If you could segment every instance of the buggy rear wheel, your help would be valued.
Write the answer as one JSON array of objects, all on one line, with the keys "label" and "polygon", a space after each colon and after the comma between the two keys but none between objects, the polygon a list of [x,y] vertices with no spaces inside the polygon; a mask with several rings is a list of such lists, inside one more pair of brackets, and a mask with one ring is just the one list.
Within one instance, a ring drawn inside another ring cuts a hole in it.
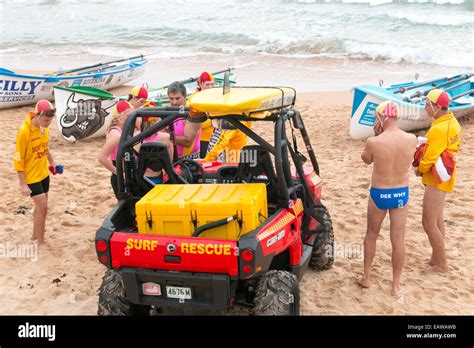
[{"label": "buggy rear wheel", "polygon": [[327,209],[327,208],[321,205],[321,206],[314,208],[318,221],[322,221],[318,225],[314,242],[314,246],[309,264],[311,268],[318,271],[322,271],[331,268],[334,262],[334,233],[331,218]]},{"label": "buggy rear wheel", "polygon": [[100,287],[98,305],[98,310],[97,314],[100,316],[120,316],[143,315],[150,315],[150,306],[142,306],[133,304],[127,300],[122,277],[118,271],[112,269],[105,272],[102,283]]},{"label": "buggy rear wheel", "polygon": [[250,313],[253,315],[273,315],[277,316],[288,315],[299,315],[299,289],[297,277],[290,272],[277,270],[270,270],[261,277],[257,285],[254,301],[254,306]]}]

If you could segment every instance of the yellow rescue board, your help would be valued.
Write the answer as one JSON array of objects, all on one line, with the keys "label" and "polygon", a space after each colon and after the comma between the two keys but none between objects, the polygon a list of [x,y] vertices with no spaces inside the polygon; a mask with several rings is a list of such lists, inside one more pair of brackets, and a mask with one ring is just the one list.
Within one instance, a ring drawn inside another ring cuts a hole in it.
[{"label": "yellow rescue board", "polygon": [[191,112],[207,113],[211,117],[216,117],[226,115],[243,115],[247,116],[256,113],[260,113],[260,115],[251,115],[260,119],[265,111],[273,110],[293,105],[295,98],[295,89],[283,87],[270,87],[266,88],[258,87],[231,87],[230,92],[223,94],[223,88],[214,88],[205,90],[195,94],[189,101]]}]

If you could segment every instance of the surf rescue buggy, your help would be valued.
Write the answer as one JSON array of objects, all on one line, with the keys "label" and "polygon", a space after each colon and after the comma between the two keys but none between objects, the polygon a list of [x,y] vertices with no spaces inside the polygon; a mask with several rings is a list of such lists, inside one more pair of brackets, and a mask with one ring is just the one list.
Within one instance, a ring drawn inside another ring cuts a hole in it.
[{"label": "surf rescue buggy", "polygon": [[[295,108],[296,92],[293,88],[267,87],[212,88],[196,94],[190,99],[189,108],[160,107],[140,109],[131,114],[125,122],[117,156],[117,171],[120,201],[108,215],[96,234],[95,244],[99,261],[107,267],[100,289],[98,315],[130,315],[135,314],[225,312],[236,306],[248,308],[253,315],[299,315],[299,281],[308,265],[317,271],[329,269],[333,263],[334,236],[329,213],[321,202],[321,182],[317,160],[300,114]],[[144,139],[165,128],[169,131],[176,119],[189,118],[214,120],[215,125],[224,122],[243,132],[254,143],[241,149],[238,163],[205,162],[201,160],[181,160],[173,163],[164,143],[143,143]],[[142,117],[157,118],[157,122],[144,132],[134,135],[135,120]],[[259,126],[264,122],[273,124],[273,138],[270,142],[258,135]],[[156,186],[144,176],[147,169],[163,173],[164,183]],[[253,129],[248,128],[243,121],[252,121]],[[299,152],[298,145],[305,148],[306,155]]]}]

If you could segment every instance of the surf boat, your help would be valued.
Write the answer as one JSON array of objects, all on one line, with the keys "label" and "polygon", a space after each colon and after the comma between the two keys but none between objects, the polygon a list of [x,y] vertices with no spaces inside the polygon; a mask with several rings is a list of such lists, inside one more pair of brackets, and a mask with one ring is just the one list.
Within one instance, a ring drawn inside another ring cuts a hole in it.
[{"label": "surf boat", "polygon": [[0,68],[0,109],[33,104],[41,99],[54,100],[53,94],[54,87],[93,87],[107,90],[124,84],[142,75],[145,70],[145,65],[148,61],[141,56],[134,57],[67,70],[62,70],[43,75],[32,75],[19,73],[6,69]]},{"label": "surf boat", "polygon": [[353,139],[365,139],[374,135],[373,127],[375,120],[375,110],[380,103],[387,100],[395,102],[399,107],[399,111],[400,117],[397,123],[401,129],[407,131],[412,131],[427,128],[431,125],[432,119],[428,117],[424,109],[427,94],[433,89],[438,88],[447,92],[451,99],[449,110],[458,118],[474,113],[474,88],[473,73],[465,73],[449,77],[445,77],[429,80],[419,82],[415,81],[399,84],[392,85],[386,88],[369,84],[361,85],[354,88],[354,94],[349,131],[350,135]]}]

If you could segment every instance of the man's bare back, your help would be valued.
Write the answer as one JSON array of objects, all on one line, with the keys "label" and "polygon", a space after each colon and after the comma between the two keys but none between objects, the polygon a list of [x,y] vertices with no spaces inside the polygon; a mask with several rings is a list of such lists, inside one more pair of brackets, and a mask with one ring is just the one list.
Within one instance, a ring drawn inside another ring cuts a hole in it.
[{"label": "man's bare back", "polygon": [[407,133],[397,128],[384,131],[383,133],[376,137],[371,138],[367,140],[366,151],[372,158],[374,165],[372,177],[372,187],[379,188],[396,188],[408,186],[408,178],[410,165],[412,161],[417,142],[415,135]]}]

